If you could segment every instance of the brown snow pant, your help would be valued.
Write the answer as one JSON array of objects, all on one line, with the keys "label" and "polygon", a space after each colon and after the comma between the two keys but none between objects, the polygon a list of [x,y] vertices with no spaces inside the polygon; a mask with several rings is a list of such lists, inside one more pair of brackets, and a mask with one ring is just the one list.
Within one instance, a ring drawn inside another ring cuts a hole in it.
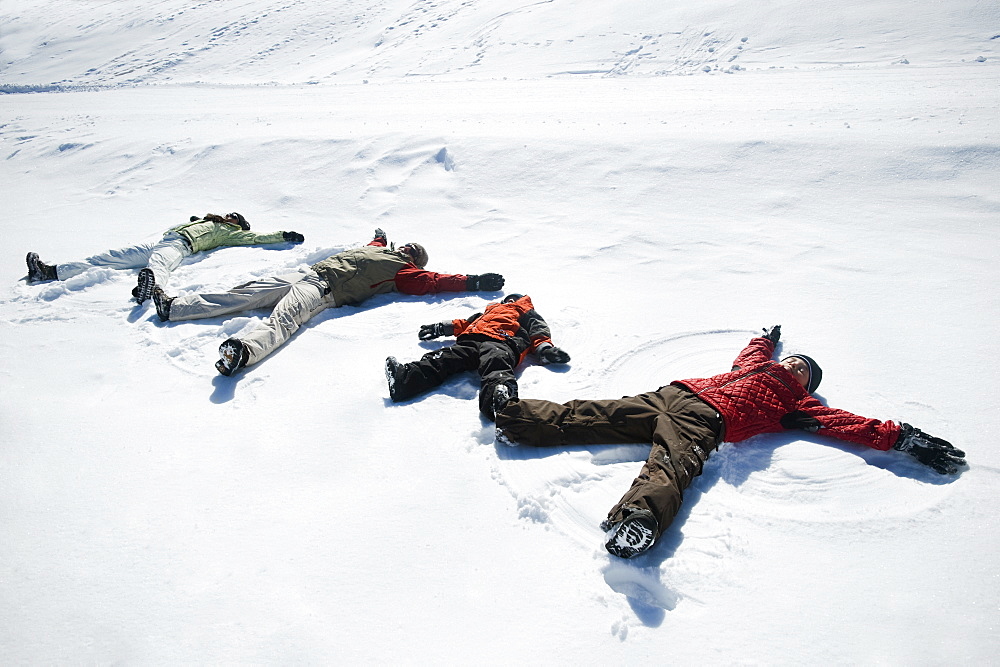
[{"label": "brown snow pant", "polygon": [[623,518],[623,508],[632,507],[650,510],[658,522],[657,538],[670,525],[681,505],[683,492],[702,471],[703,464],[724,436],[724,422],[716,410],[683,387],[668,385],[656,391],[616,400],[589,401],[576,400],[561,404],[543,400],[521,399],[512,401],[497,415],[496,424],[505,436],[520,444],[536,446],[586,445],[652,442],[650,455],[630,489],[609,512],[608,521],[613,524]]}]

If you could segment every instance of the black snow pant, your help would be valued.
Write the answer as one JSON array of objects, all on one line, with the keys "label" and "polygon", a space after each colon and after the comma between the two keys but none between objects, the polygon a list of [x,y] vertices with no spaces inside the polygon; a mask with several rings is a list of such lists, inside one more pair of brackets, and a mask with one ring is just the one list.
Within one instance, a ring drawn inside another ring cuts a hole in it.
[{"label": "black snow pant", "polygon": [[496,417],[497,427],[509,438],[520,444],[536,446],[586,445],[651,442],[652,446],[648,459],[629,490],[608,513],[608,523],[621,521],[626,507],[649,510],[658,522],[657,538],[671,523],[680,509],[683,492],[702,471],[703,464],[724,437],[724,422],[716,410],[683,387],[668,385],[656,391],[616,400],[591,401],[577,400],[561,404],[543,400],[523,399],[509,403]]},{"label": "black snow pant", "polygon": [[509,386],[511,397],[517,397],[517,385],[514,371],[521,357],[511,345],[503,341],[482,337],[462,336],[454,345],[427,353],[418,360],[401,365],[395,381],[395,401],[404,400],[414,397],[440,385],[453,375],[477,369],[481,379],[479,402],[480,412],[489,419],[493,419],[493,398],[496,388],[501,384]]}]

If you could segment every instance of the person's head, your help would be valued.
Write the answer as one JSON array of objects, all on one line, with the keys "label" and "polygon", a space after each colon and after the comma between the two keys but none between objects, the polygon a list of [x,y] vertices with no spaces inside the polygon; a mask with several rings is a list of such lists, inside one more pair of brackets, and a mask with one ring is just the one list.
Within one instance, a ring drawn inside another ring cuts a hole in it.
[{"label": "person's head", "polygon": [[239,212],[233,212],[229,213],[225,216],[225,220],[237,224],[245,231],[250,231],[250,225],[246,219]]},{"label": "person's head", "polygon": [[428,259],[428,254],[422,245],[415,243],[408,243],[398,249],[402,252],[407,255],[416,266],[422,269],[426,266]]},{"label": "person's head", "polygon": [[512,293],[503,298],[502,303],[511,303],[520,299],[525,295],[514,293]]},{"label": "person's head", "polygon": [[822,370],[816,362],[812,358],[806,355],[799,354],[790,356],[781,360],[780,364],[788,370],[795,378],[809,393],[813,393],[818,387],[822,379]]}]

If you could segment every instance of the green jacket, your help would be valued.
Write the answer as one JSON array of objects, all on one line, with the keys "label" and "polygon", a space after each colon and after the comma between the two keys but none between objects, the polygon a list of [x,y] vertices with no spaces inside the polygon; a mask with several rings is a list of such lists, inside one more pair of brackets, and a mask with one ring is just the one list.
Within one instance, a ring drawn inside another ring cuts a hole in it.
[{"label": "green jacket", "polygon": [[238,224],[225,222],[213,222],[202,219],[176,226],[167,231],[177,233],[184,237],[189,243],[193,252],[201,252],[224,246],[241,246],[274,244],[285,242],[282,231],[260,234],[242,230]]}]

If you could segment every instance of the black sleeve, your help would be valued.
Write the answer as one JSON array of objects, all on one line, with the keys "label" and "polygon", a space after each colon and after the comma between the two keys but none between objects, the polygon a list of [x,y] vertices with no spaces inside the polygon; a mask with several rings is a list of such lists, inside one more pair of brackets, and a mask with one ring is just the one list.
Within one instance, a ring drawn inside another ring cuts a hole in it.
[{"label": "black sleeve", "polygon": [[546,322],[536,310],[532,309],[524,314],[519,318],[518,322],[524,332],[526,332],[529,339],[532,343],[540,338],[551,339],[550,330]]}]

